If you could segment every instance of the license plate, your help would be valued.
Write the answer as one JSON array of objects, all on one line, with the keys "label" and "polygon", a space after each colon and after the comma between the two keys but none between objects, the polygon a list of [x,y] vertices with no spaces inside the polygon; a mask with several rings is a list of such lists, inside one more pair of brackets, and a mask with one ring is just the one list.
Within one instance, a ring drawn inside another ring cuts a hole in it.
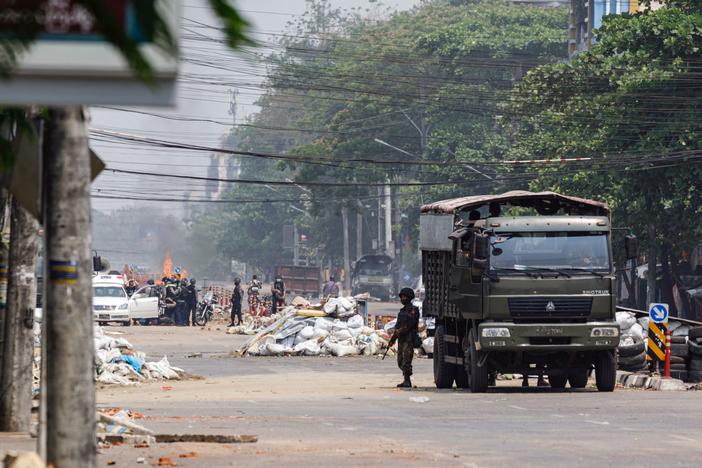
[{"label": "license plate", "polygon": [[537,333],[541,335],[548,336],[558,336],[563,334],[563,328],[559,327],[538,327],[536,330]]}]

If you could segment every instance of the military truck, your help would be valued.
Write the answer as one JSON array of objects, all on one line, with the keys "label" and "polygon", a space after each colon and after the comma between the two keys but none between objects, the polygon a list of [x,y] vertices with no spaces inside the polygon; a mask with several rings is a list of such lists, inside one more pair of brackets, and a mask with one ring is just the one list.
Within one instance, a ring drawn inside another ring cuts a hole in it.
[{"label": "military truck", "polygon": [[551,387],[564,388],[568,382],[572,388],[584,388],[593,369],[598,391],[613,391],[616,378],[616,352],[620,331],[615,319],[615,283],[611,247],[611,214],[607,204],[549,192],[514,191],[498,195],[472,196],[442,201],[422,206],[420,220],[420,243],[425,286],[424,315],[437,317],[433,358],[435,384],[439,388],[470,388],[472,392],[485,392],[490,385],[495,385],[497,373],[518,373],[530,375],[547,375]]}]

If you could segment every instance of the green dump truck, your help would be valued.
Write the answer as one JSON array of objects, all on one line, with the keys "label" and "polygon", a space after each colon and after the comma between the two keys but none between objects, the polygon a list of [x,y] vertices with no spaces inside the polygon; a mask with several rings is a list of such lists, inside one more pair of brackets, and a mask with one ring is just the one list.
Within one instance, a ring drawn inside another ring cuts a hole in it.
[{"label": "green dump truck", "polygon": [[572,388],[585,387],[593,368],[598,391],[613,391],[616,378],[616,349],[619,342],[619,328],[615,320],[615,282],[611,246],[611,212],[604,203],[547,192],[512,191],[501,195],[471,196],[432,203],[421,207],[420,240],[426,296],[423,305],[423,315],[437,318],[433,357],[435,385],[439,388],[470,388],[472,392],[484,392],[496,382],[496,373],[546,374],[553,388],[564,388],[568,382]]}]

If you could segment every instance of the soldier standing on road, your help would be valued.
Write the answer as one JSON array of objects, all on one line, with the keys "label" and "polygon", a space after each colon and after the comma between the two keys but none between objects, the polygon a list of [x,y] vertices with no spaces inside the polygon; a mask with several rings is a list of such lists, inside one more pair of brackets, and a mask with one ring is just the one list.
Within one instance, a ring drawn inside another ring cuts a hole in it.
[{"label": "soldier standing on road", "polygon": [[235,326],[234,320],[236,316],[238,320],[236,325],[241,325],[243,321],[242,318],[242,306],[243,296],[244,292],[241,286],[241,282],[240,278],[236,278],[234,283],[234,287],[232,291],[232,296],[231,300],[232,304],[231,315],[231,321],[230,326]]},{"label": "soldier standing on road", "polygon": [[271,303],[271,315],[278,313],[278,305],[284,305],[285,301],[285,285],[283,279],[281,275],[276,275],[276,277],[272,288]]},{"label": "soldier standing on road", "polygon": [[196,322],[195,320],[196,316],[197,304],[197,297],[196,280],[191,278],[189,284],[187,287],[187,315],[190,316],[190,326],[196,326]]},{"label": "soldier standing on road", "polygon": [[394,332],[389,344],[391,347],[396,340],[398,344],[397,357],[398,366],[402,370],[404,378],[403,382],[396,386],[400,388],[411,388],[412,384],[410,378],[412,374],[412,362],[414,355],[414,346],[415,338],[418,334],[419,312],[418,308],[412,305],[412,301],[415,297],[414,292],[411,288],[403,288],[398,295],[403,306],[398,315]]}]

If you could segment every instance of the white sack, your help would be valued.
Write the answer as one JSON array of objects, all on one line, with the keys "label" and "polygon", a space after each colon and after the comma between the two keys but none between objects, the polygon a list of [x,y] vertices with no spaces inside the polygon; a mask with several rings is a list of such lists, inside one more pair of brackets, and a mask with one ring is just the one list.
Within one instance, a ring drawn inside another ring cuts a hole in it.
[{"label": "white sack", "polygon": [[431,354],[433,353],[434,343],[434,339],[433,337],[429,337],[425,339],[424,339],[422,343],[422,348],[425,352],[427,354]]},{"label": "white sack", "polygon": [[629,312],[616,312],[616,320],[620,326],[620,328],[623,332],[629,329],[633,326],[636,321],[634,314]]},{"label": "white sack", "polygon": [[357,314],[356,314],[352,316],[347,320],[347,324],[349,328],[362,328],[364,325],[364,321],[362,316]]}]

